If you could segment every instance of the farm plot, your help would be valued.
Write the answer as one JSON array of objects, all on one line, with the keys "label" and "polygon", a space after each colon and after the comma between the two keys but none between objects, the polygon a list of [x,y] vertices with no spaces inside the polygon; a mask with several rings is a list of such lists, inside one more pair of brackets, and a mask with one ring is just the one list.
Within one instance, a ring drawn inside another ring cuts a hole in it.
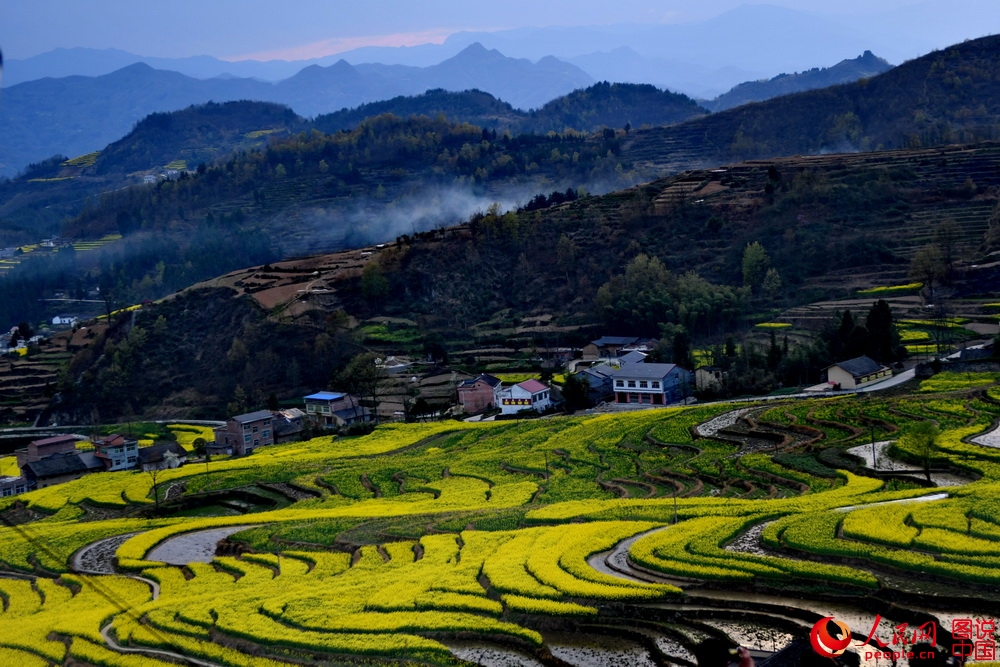
[{"label": "farm plot", "polygon": [[[449,423],[382,426],[366,437],[325,438],[267,448],[252,455],[164,472],[157,485],[184,482],[186,496],[279,483],[311,492],[287,506],[236,516],[155,516],[150,475],[122,473],[94,476],[22,496],[18,526],[0,527],[0,658],[47,663],[136,664],[145,659],[116,652],[117,645],[178,653],[219,664],[267,666],[317,660],[372,663],[400,660],[443,665],[456,664],[448,645],[457,637],[507,646],[535,660],[553,651],[552,628],[588,628],[595,623],[625,639],[636,623],[622,619],[643,605],[677,602],[687,584],[640,583],[594,569],[587,560],[637,536],[628,551],[633,565],[684,582],[709,581],[733,590],[820,591],[829,596],[858,596],[927,579],[989,600],[1000,597],[1000,504],[1000,450],[971,440],[992,428],[1000,407],[968,389],[991,386],[993,379],[976,377],[934,392],[934,396],[795,401],[767,407],[758,417],[779,428],[803,427],[816,436],[775,451],[748,451],[738,443],[701,435],[694,428],[733,410],[725,404],[621,414],[479,424]],[[841,451],[865,443],[872,434],[896,442],[893,457],[963,470],[970,481],[945,492],[877,478]],[[152,548],[179,535],[212,528],[237,529],[213,562],[171,567],[150,558]],[[132,533],[117,549],[119,575],[95,576],[70,573],[71,555],[93,541]],[[942,434],[922,453],[907,437],[916,421],[936,421]],[[81,522],[85,509],[98,503],[134,516]],[[698,637],[658,626],[683,657]],[[173,424],[171,430],[190,445],[205,432]],[[750,534],[760,549],[726,548]],[[110,624],[110,643],[100,634]]]}]

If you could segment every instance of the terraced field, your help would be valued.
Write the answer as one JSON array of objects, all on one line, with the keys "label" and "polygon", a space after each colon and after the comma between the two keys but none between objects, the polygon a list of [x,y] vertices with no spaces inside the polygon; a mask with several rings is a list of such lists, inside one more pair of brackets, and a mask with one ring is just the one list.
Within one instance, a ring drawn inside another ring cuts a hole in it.
[{"label": "terraced field", "polygon": [[[873,618],[877,612],[889,623],[947,619],[972,609],[988,612],[1000,605],[1000,501],[1000,449],[978,443],[1000,420],[1000,387],[996,373],[934,377],[912,395],[706,406],[492,424],[452,422],[383,426],[367,437],[325,438],[267,448],[251,456],[190,465],[158,475],[110,472],[0,502],[0,660],[18,664],[160,665],[178,653],[213,665],[356,664],[598,664],[691,664],[700,641],[729,636],[765,654],[800,636],[824,615]],[[199,530],[231,532],[207,563],[193,555],[186,566],[167,565],[151,555],[157,545],[199,542]],[[275,503],[222,512],[219,498],[239,493],[271,494]],[[875,441],[897,465],[873,468],[846,451]],[[934,420],[942,431],[932,451],[923,451],[909,435],[916,422]],[[933,475],[948,473],[965,483],[933,490]]]}]

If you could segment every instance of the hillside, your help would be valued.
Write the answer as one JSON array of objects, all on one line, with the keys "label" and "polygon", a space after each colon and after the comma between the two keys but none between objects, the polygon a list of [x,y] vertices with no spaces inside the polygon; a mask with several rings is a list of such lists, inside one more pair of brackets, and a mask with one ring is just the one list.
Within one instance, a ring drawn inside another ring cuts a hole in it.
[{"label": "hillside", "polygon": [[[582,344],[601,331],[663,338],[670,348],[679,332],[700,348],[719,344],[728,336],[743,338],[753,324],[812,301],[852,297],[859,288],[907,283],[913,257],[925,246],[934,245],[951,257],[950,298],[987,293],[998,285],[997,269],[985,256],[997,249],[997,193],[1000,186],[1000,145],[793,158],[749,162],[667,178],[638,187],[522,213],[486,211],[460,227],[399,236],[395,243],[241,270],[204,283],[139,316],[137,324],[148,331],[163,314],[171,335],[145,338],[128,364],[103,353],[100,341],[73,365],[80,382],[60,409],[88,413],[95,401],[109,410],[127,400],[140,412],[202,415],[229,402],[237,384],[263,386],[285,399],[323,383],[360,346],[394,354],[426,355],[425,345],[442,345],[470,371],[495,358],[529,358],[533,349]],[[751,243],[760,243],[780,281],[776,291],[745,279],[743,253]],[[818,379],[829,352],[800,350],[798,377]],[[228,355],[280,340],[281,355]],[[792,322],[817,334],[834,319],[828,316]],[[228,314],[230,325],[206,329],[203,312]],[[176,364],[180,350],[217,350]],[[115,332],[111,340],[124,340],[128,327]]]},{"label": "hillside", "polygon": [[781,74],[768,80],[744,82],[712,100],[700,102],[704,107],[714,112],[721,111],[753,102],[766,100],[784,95],[849,83],[875,76],[889,70],[892,66],[885,60],[876,56],[869,51],[865,51],[862,55],[854,59],[846,59],[835,65],[827,68],[814,68],[807,71],[790,74]]},{"label": "hillside", "polygon": [[909,61],[875,77],[850,84],[799,93],[723,111],[673,127],[657,128],[633,133],[633,141],[625,147],[625,154],[639,165],[667,171],[677,171],[746,159],[764,158],[782,155],[811,154],[942,145],[997,138],[1000,113],[1000,37],[994,36],[969,41]]},{"label": "hillside", "polygon": [[[288,111],[268,105],[249,103],[198,108],[141,122],[132,136],[110,148],[107,157],[90,155],[69,161],[53,160],[32,170],[31,177],[0,184],[11,195],[3,215],[6,237],[32,251],[3,263],[4,280],[21,288],[0,291],[0,321],[40,320],[54,316],[44,298],[113,287],[115,302],[120,306],[158,298],[223,271],[288,257],[355,246],[459,222],[497,202],[512,208],[542,193],[580,188],[591,191],[628,186],[644,177],[619,165],[620,135],[501,135],[470,125],[423,117],[375,117],[349,132],[286,134],[300,121]],[[207,138],[250,149],[204,167],[185,161],[199,155],[199,141]],[[125,238],[108,246],[84,244],[85,253],[54,252],[37,244],[53,231],[68,239],[94,241],[124,234]],[[157,177],[171,162],[138,173],[123,171],[171,155],[178,172],[171,178]],[[122,187],[142,180],[145,173],[156,183]]]}]

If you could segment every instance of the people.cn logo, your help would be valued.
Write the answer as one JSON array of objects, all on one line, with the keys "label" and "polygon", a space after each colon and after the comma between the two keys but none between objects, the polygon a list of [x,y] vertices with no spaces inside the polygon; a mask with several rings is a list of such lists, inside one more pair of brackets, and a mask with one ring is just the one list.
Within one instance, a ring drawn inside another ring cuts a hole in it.
[{"label": "people.cn logo", "polygon": [[851,631],[847,624],[830,616],[822,619],[815,623],[810,634],[810,642],[816,653],[826,658],[833,658],[843,654],[850,644],[851,640]]}]

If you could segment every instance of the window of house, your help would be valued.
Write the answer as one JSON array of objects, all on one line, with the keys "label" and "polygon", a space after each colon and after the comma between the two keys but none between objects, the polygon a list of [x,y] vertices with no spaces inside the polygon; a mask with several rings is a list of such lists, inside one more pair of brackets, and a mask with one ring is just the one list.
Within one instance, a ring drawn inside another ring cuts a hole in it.
[{"label": "window of house", "polygon": [[616,380],[616,386],[619,387],[624,387],[624,381],[622,380]]},{"label": "window of house", "polygon": [[259,427],[255,425],[252,430],[253,433],[257,433],[259,431]]},{"label": "window of house", "polygon": [[642,388],[648,388],[648,382],[646,381],[639,381],[639,387]]},{"label": "window of house", "polygon": [[270,432],[269,430],[265,430],[261,433],[261,437],[263,438],[267,438],[270,436]]},{"label": "window of house", "polygon": [[9,496],[13,494],[13,490],[8,487],[3,489],[3,496]]},{"label": "window of house", "polygon": [[652,381],[651,383],[651,387],[655,389],[658,389],[660,384],[659,381]]},{"label": "window of house", "polygon": [[636,386],[636,381],[633,380],[629,380],[628,383],[628,387],[631,388],[635,388]]},{"label": "window of house", "polygon": [[127,458],[127,463],[129,464],[133,464],[136,462],[137,458],[135,456],[131,456]]},{"label": "window of house", "polygon": [[252,435],[248,434],[244,436],[244,441],[245,443],[249,443],[251,440],[251,436]]}]

